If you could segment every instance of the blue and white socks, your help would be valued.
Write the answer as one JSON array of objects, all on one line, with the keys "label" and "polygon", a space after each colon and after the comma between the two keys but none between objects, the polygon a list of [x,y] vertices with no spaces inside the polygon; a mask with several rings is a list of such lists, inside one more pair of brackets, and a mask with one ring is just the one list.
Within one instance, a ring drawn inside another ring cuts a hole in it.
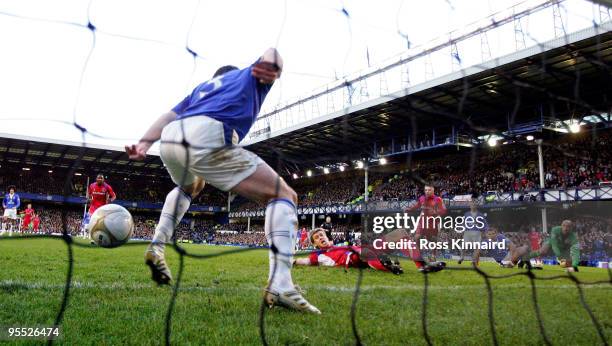
[{"label": "blue and white socks", "polygon": [[[265,232],[267,240],[271,247],[269,254],[270,270],[268,279],[271,290],[280,293],[295,290],[291,275],[292,263],[296,239],[297,221],[297,213],[295,205],[289,199],[274,199],[268,205],[266,209],[265,220]],[[277,250],[275,254],[273,248]]]},{"label": "blue and white socks", "polygon": [[171,241],[174,230],[178,225],[186,212],[189,208],[191,203],[191,197],[186,194],[183,190],[176,186],[167,196],[161,213],[158,225],[157,225],[152,243],[170,243]]}]

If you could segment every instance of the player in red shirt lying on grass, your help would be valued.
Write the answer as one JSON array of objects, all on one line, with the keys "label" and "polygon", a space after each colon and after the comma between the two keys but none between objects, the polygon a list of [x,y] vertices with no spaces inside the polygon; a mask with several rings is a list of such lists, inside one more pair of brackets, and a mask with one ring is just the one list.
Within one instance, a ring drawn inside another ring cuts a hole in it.
[{"label": "player in red shirt lying on grass", "polygon": [[361,247],[357,246],[334,246],[332,241],[328,237],[324,228],[316,228],[309,233],[309,238],[311,242],[317,250],[311,253],[308,257],[294,259],[294,265],[329,266],[364,268],[372,268],[378,270],[391,272],[398,275],[404,273],[398,261],[391,260],[387,255],[382,254],[378,254],[376,259],[367,259],[362,257]]}]

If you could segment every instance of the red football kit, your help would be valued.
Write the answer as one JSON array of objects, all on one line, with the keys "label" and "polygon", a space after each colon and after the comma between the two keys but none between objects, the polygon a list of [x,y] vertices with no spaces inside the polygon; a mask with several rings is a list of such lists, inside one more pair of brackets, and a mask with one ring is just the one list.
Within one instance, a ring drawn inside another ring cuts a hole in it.
[{"label": "red football kit", "polygon": [[108,198],[115,198],[116,196],[111,186],[106,183],[100,185],[96,182],[89,185],[88,192],[88,196],[90,196],[92,200],[89,210],[89,214],[92,215],[95,211],[97,209],[102,206],[107,204]]},{"label": "red football kit", "polygon": [[25,211],[25,215],[24,215],[22,228],[25,230],[28,228],[32,220],[33,212],[34,214],[34,209],[30,208],[26,208]]},{"label": "red football kit", "polygon": [[37,233],[38,233],[40,221],[40,219],[38,215],[36,215],[33,219],[32,221],[33,225],[33,231]]},{"label": "red football kit", "polygon": [[330,247],[317,250],[313,252],[309,255],[310,265],[317,266],[317,265],[326,266],[337,266],[361,268],[369,267],[383,271],[389,271],[378,259],[364,260],[360,257],[361,247],[357,246],[330,246]]},{"label": "red football kit", "polygon": [[300,245],[300,249],[306,248],[308,239],[308,231],[307,233],[306,229],[302,229],[301,231],[299,243]]},{"label": "red football kit", "polygon": [[531,249],[532,251],[536,251],[540,249],[540,245],[541,237],[540,233],[536,231],[531,231],[530,233],[529,231],[528,237],[530,241]]},{"label": "red football kit", "polygon": [[426,217],[444,216],[447,212],[446,208],[443,201],[439,196],[433,195],[430,197],[423,195],[416,201],[418,202],[406,210],[408,212],[415,211],[420,209],[421,220],[417,226],[416,233],[418,235],[422,235],[426,237],[436,237],[440,226],[440,222],[438,222],[434,219],[428,221]]}]

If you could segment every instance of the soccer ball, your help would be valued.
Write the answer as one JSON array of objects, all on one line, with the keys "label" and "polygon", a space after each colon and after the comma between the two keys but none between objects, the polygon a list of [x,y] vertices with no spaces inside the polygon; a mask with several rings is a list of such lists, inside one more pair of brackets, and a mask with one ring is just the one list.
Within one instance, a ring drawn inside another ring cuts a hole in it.
[{"label": "soccer ball", "polygon": [[134,229],[134,222],[132,217],[128,210],[121,206],[116,204],[107,204],[97,209],[91,217],[87,229],[93,242],[102,247],[109,248],[117,247],[127,242],[132,234]]}]

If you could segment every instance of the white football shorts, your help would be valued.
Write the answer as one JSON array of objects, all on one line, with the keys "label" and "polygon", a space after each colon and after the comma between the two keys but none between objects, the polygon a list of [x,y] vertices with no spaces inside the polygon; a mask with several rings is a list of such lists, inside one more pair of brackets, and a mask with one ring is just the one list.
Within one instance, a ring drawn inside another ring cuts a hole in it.
[{"label": "white football shorts", "polygon": [[16,208],[6,208],[4,211],[4,212],[3,216],[12,219],[17,219],[17,212]]},{"label": "white football shorts", "polygon": [[[174,183],[178,186],[190,185],[195,181],[195,177],[201,177],[207,182],[223,191],[228,191],[255,172],[257,166],[265,162],[250,151],[238,146],[238,136],[234,130],[227,131],[222,122],[203,115],[173,121],[165,126],[161,134],[160,155],[162,160]],[[182,144],[183,140],[190,144],[188,149]]]}]

